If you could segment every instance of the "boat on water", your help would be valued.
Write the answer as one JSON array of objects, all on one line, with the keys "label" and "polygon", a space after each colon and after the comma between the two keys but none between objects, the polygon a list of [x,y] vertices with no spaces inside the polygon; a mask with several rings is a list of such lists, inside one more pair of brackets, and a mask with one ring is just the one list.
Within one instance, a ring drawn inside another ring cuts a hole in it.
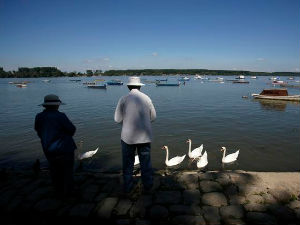
[{"label": "boat on water", "polygon": [[279,77],[275,77],[271,76],[273,77],[269,78],[270,80],[275,81],[281,79]]},{"label": "boat on water", "polygon": [[94,81],[92,82],[83,82],[84,85],[96,85],[96,82]]},{"label": "boat on water", "polygon": [[251,83],[249,81],[241,80],[235,80],[231,82],[233,83],[246,84],[247,84]]},{"label": "boat on water", "polygon": [[257,77],[255,76],[251,76],[251,79],[257,79]]},{"label": "boat on water", "polygon": [[285,84],[286,82],[280,80],[276,80],[271,83],[274,85],[276,85]]},{"label": "boat on water", "polygon": [[294,77],[289,77],[288,80],[294,80]]},{"label": "boat on water", "polygon": [[123,82],[120,80],[112,80],[105,83],[108,85],[123,85]]},{"label": "boat on water", "polygon": [[194,79],[202,79],[204,78],[200,75],[196,74],[194,77]]},{"label": "boat on water", "polygon": [[234,79],[245,79],[245,76],[243,75],[239,75],[239,76]]},{"label": "boat on water", "polygon": [[288,93],[287,89],[265,89],[259,94],[252,94],[252,96],[256,99],[263,99],[276,100],[293,101],[299,101],[300,103],[300,95],[288,95]]},{"label": "boat on water", "polygon": [[156,86],[179,86],[180,84],[180,82],[176,83],[158,83],[160,82],[156,83]]},{"label": "boat on water", "polygon": [[23,84],[19,83],[21,84],[16,84],[16,87],[23,88],[27,87],[27,84]]},{"label": "boat on water", "polygon": [[48,83],[46,82],[51,82],[51,80],[46,79],[41,81],[44,81],[42,82]]},{"label": "boat on water", "polygon": [[23,84],[27,84],[31,82],[29,81],[24,81],[18,82],[14,81],[16,82],[9,82],[9,84],[16,84],[14,85]]},{"label": "boat on water", "polygon": [[159,82],[162,81],[168,81],[168,78],[163,78],[159,79],[154,79]]},{"label": "boat on water", "polygon": [[88,88],[99,89],[106,89],[107,87],[107,85],[105,84],[91,84],[87,85]]},{"label": "boat on water", "polygon": [[179,81],[189,81],[191,79],[188,77],[182,77],[177,80]]}]

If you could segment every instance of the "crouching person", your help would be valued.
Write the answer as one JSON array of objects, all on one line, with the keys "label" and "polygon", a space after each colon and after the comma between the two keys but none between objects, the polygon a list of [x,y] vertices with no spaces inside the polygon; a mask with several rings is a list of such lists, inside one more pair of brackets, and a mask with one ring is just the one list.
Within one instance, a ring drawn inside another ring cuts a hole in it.
[{"label": "crouching person", "polygon": [[44,101],[41,105],[45,108],[42,112],[37,114],[35,120],[35,129],[41,141],[43,151],[48,161],[52,181],[56,194],[61,197],[66,197],[72,192],[73,186],[74,155],[74,152],[77,147],[72,137],[75,134],[76,128],[64,113],[58,111],[59,107],[62,103],[58,96],[51,94],[44,97]]}]

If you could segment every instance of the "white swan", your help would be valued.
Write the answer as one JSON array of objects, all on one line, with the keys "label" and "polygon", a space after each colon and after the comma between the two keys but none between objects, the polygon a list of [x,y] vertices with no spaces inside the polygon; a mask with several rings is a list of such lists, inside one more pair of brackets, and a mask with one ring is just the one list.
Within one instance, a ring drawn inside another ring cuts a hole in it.
[{"label": "white swan", "polygon": [[191,151],[191,147],[192,141],[193,140],[189,139],[188,138],[187,143],[189,143],[189,149],[188,154],[189,158],[194,159],[200,157],[201,157],[203,149],[203,144],[199,147],[194,149],[194,150]]},{"label": "white swan", "polygon": [[135,157],[134,166],[138,165],[140,163],[138,155],[135,155]]},{"label": "white swan", "polygon": [[208,163],[207,152],[205,151],[204,153],[200,158],[197,163],[197,168],[201,168],[205,167]]},{"label": "white swan", "polygon": [[169,155],[168,147],[167,146],[163,146],[162,149],[166,150],[166,157],[165,164],[168,166],[174,166],[179,164],[185,159],[186,155],[186,154],[182,156],[177,156],[173,158],[169,159],[171,160],[168,159]]},{"label": "white swan", "polygon": [[222,163],[229,163],[233,162],[237,160],[239,154],[239,150],[234,153],[230,154],[226,156],[225,157],[226,151],[226,147],[222,147],[221,150],[222,152],[223,150],[223,154]]},{"label": "white swan", "polygon": [[80,155],[79,155],[78,159],[79,157],[79,160],[83,160],[84,159],[89,158],[96,154],[99,148],[99,147],[93,151],[89,151],[84,153]]}]

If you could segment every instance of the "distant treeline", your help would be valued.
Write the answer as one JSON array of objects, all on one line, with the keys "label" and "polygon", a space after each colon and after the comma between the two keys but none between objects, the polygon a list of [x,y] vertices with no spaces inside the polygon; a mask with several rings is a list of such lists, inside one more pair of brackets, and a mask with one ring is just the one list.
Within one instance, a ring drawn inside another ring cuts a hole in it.
[{"label": "distant treeline", "polygon": [[103,75],[109,76],[113,76],[128,75],[128,76],[135,75],[153,75],[151,76],[160,75],[168,75],[185,74],[196,75],[194,74],[205,75],[225,75],[231,76],[229,75],[261,76],[300,76],[300,72],[275,72],[271,73],[265,72],[254,72],[248,71],[226,70],[218,70],[196,69],[144,69],[142,70],[110,70],[103,73]]},{"label": "distant treeline", "polygon": [[239,71],[235,70],[217,70],[195,69],[154,69],[132,70],[111,70],[103,72],[100,70],[88,70],[84,73],[73,71],[75,72],[63,72],[55,67],[35,67],[33,68],[21,67],[16,71],[4,71],[2,67],[0,67],[0,78],[14,78],[21,77],[25,78],[32,77],[61,77],[92,76],[104,75],[107,76],[121,76],[125,75],[130,76],[135,75],[139,76],[148,75],[156,76],[165,75],[188,74],[193,75],[197,74],[202,75],[217,75],[221,76],[232,75],[258,76],[300,76],[300,72],[275,72],[271,73],[263,72]]},{"label": "distant treeline", "polygon": [[87,70],[86,73],[76,72],[77,71],[71,72],[63,72],[58,69],[55,67],[35,67],[33,68],[21,67],[16,71],[4,71],[2,67],[0,67],[0,78],[15,78],[19,77],[26,78],[33,77],[31,78],[44,77],[64,77],[64,76],[68,77],[85,76],[102,75],[102,71],[100,70],[91,71],[93,70]]}]

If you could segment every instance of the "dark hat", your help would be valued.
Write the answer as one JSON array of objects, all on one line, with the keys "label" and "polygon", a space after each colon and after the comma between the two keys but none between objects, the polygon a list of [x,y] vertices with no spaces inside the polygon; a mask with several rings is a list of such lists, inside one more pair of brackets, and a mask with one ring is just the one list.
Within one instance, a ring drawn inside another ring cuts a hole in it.
[{"label": "dark hat", "polygon": [[46,95],[44,98],[44,103],[43,103],[38,106],[50,106],[61,105],[65,103],[62,103],[58,96],[53,94],[48,94],[50,95]]}]

